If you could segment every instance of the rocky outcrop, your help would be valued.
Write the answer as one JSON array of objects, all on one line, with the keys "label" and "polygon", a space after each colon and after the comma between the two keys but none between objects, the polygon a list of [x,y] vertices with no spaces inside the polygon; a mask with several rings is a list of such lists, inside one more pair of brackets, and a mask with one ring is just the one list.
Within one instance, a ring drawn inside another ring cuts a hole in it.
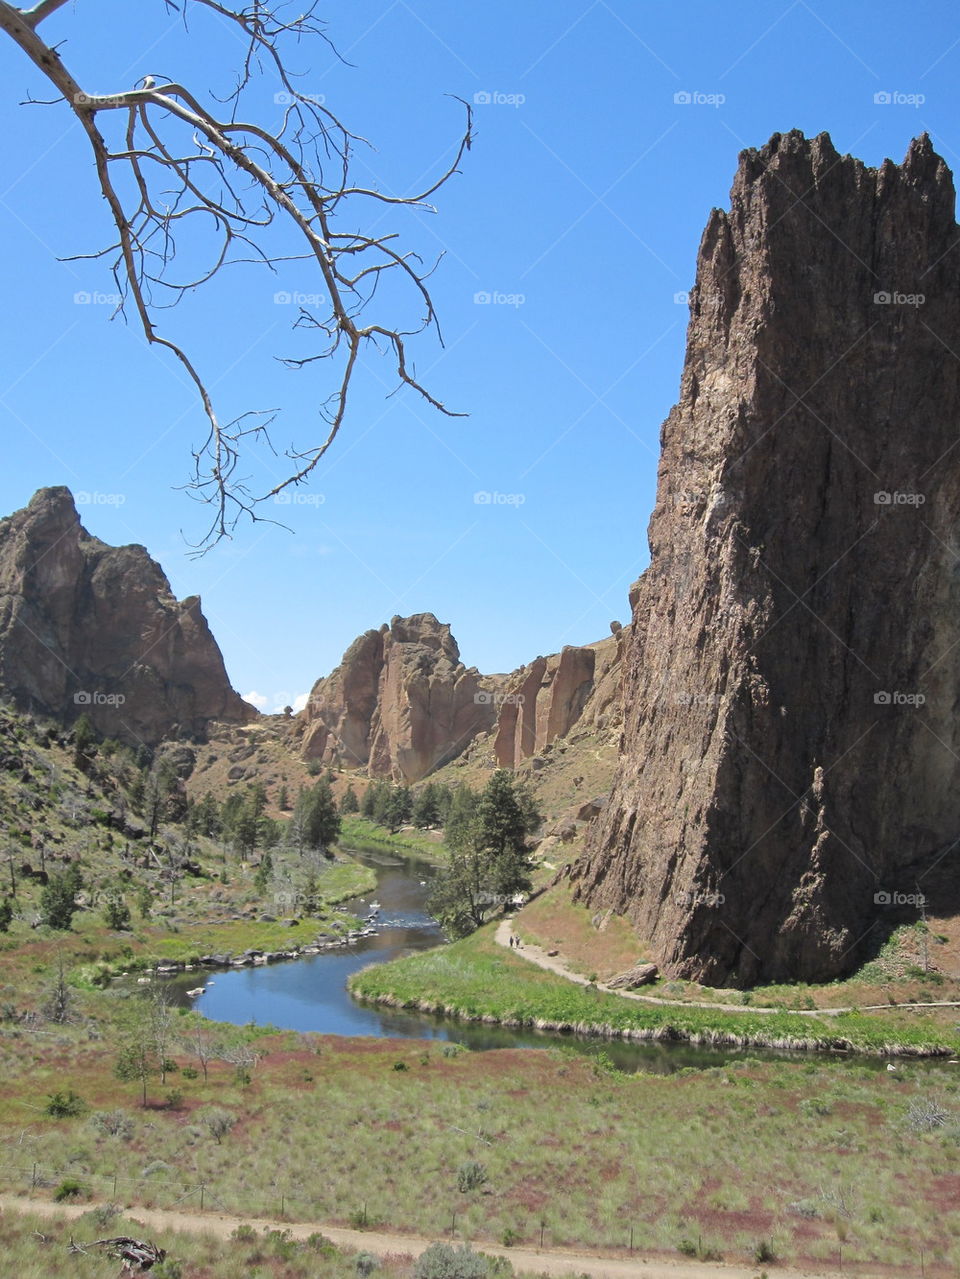
[{"label": "rocky outcrop", "polygon": [[99,732],[129,742],[154,744],[166,735],[201,736],[211,720],[245,723],[258,715],[230,686],[220,652],[201,611],[198,596],[177,602],[161,569],[142,546],[109,547],[83,530],[69,489],[56,487],[39,490],[27,507],[0,521],[0,692],[21,707],[70,721],[84,711]]},{"label": "rocky outcrop", "polygon": [[620,989],[629,990],[655,981],[659,974],[657,966],[652,963],[639,963],[632,968],[609,979],[605,984],[610,989]]},{"label": "rocky outcrop", "polygon": [[304,714],[307,725],[303,747],[305,758],[365,768],[372,774],[413,783],[460,754],[478,734],[489,730],[495,722],[498,679],[482,677],[475,668],[467,669],[460,660],[459,650],[448,625],[440,623],[430,612],[406,618],[394,617],[389,625],[367,632],[351,644],[337,670],[313,686]]},{"label": "rocky outcrop", "polygon": [[510,677],[501,696],[493,748],[498,767],[516,768],[524,759],[537,755],[555,740],[566,735],[577,722],[593,725],[606,713],[619,690],[619,643],[616,634],[606,640],[584,647],[565,646],[559,654],[538,658]]},{"label": "rocky outcrop", "polygon": [[665,973],[716,983],[828,979],[851,970],[885,928],[891,904],[931,890],[935,864],[955,885],[960,836],[960,577],[957,536],[960,519],[960,263],[952,176],[925,136],[912,143],[902,166],[886,160],[877,170],[836,152],[826,134],[811,141],[794,131],[741,155],[728,212],[713,211],[701,243],[679,402],[663,426],[657,500],[649,530],[651,565],[634,588],[625,657],[622,759],[611,797],[573,874],[578,898],[628,914]]}]

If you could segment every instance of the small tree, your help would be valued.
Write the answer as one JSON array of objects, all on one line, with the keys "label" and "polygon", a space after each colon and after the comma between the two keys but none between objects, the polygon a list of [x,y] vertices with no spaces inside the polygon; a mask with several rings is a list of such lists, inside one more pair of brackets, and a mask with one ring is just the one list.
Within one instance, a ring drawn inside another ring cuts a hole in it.
[{"label": "small tree", "polygon": [[0,932],[7,933],[14,916],[13,905],[9,897],[5,897],[0,902]]},{"label": "small tree", "polygon": [[205,1083],[208,1079],[209,1063],[218,1057],[221,1051],[219,1042],[211,1032],[203,1026],[196,1025],[188,1038],[184,1041],[184,1045],[193,1053],[201,1067]]},{"label": "small tree", "polygon": [[298,802],[298,808],[305,824],[304,841],[307,847],[326,850],[340,835],[341,822],[329,783],[326,778],[321,778]]},{"label": "small tree", "polygon": [[76,910],[76,894],[79,890],[78,877],[72,866],[67,871],[51,874],[41,893],[40,900],[40,911],[42,922],[53,928],[60,930],[69,930]]},{"label": "small tree", "polygon": [[151,1076],[159,1073],[155,1056],[148,1041],[138,1036],[127,1041],[121,1048],[114,1066],[114,1074],[119,1080],[127,1082],[136,1081],[140,1083],[142,1092],[142,1106],[147,1107],[147,1084]]},{"label": "small tree", "polygon": [[347,788],[343,795],[340,805],[340,810],[342,814],[351,814],[359,812],[359,802],[351,782]]},{"label": "small tree", "polygon": [[131,913],[122,894],[116,893],[108,898],[104,908],[104,918],[107,925],[110,929],[119,931],[128,928],[131,918]]},{"label": "small tree", "polygon": [[223,1137],[227,1135],[236,1122],[236,1116],[221,1108],[213,1107],[200,1113],[202,1121],[218,1145],[222,1143]]},{"label": "small tree", "polygon": [[62,952],[58,952],[57,975],[43,1009],[44,1015],[51,1021],[58,1024],[63,1024],[69,1021],[71,1016],[73,1003],[73,996],[67,982]]}]

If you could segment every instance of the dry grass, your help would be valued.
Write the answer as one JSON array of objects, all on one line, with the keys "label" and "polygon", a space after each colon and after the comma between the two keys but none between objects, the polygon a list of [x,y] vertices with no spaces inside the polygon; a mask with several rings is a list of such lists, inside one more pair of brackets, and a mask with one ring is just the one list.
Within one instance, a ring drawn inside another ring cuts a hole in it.
[{"label": "dry grass", "polygon": [[648,957],[646,948],[638,941],[629,922],[624,918],[608,912],[596,913],[583,906],[571,902],[568,888],[564,885],[558,885],[547,890],[517,913],[514,930],[525,941],[530,941],[548,950],[557,948],[572,970],[585,975],[595,975],[601,982]]}]

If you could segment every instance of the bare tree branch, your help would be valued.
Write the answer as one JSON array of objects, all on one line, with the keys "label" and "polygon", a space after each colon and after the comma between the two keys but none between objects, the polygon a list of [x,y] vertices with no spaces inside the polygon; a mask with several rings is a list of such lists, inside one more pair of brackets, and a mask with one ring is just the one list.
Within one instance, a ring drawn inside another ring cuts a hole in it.
[{"label": "bare tree branch", "polygon": [[[456,173],[472,141],[472,110],[465,101],[466,126],[450,163],[437,179],[416,195],[393,195],[349,180],[355,148],[365,141],[349,132],[320,99],[300,93],[283,57],[282,40],[328,39],[311,3],[289,22],[280,15],[281,0],[258,0],[244,9],[213,0],[163,0],[167,8],[187,18],[189,5],[212,12],[241,30],[247,49],[233,89],[227,96],[228,117],[208,107],[184,84],[151,76],[109,95],[86,93],[35,27],[67,1],[45,0],[26,10],[0,0],[0,27],[46,77],[79,121],[91,148],[98,181],[116,230],[116,242],[87,257],[109,258],[120,298],[118,314],[135,314],[148,342],[167,348],[179,362],[198,394],[207,422],[207,436],[193,454],[193,474],[185,488],[214,511],[201,550],[229,535],[244,514],[257,521],[259,504],[308,479],[344,424],[358,360],[367,345],[390,356],[398,387],[409,387],[440,413],[458,417],[422,385],[411,368],[405,341],[430,327],[442,339],[427,281],[435,267],[396,246],[397,233],[335,229],[368,225],[363,208],[374,204],[434,210],[426,201]],[[155,316],[216,276],[227,265],[255,263],[273,270],[286,261],[310,262],[317,276],[322,307],[300,307],[293,327],[316,332],[322,341],[316,354],[284,361],[297,369],[322,360],[334,370],[333,388],[320,406],[325,428],[320,441],[285,451],[290,471],[266,492],[255,493],[237,469],[254,440],[269,445],[272,418],[252,409],[226,424],[219,419],[206,380],[192,356],[175,340],[157,331]],[[358,318],[374,301],[381,276],[389,272],[407,283],[421,313],[415,325],[407,328],[385,319],[362,324]],[[280,86],[274,101],[285,109],[278,129],[239,116],[244,90],[263,73]],[[193,231],[184,254],[194,263],[198,244],[207,255],[207,266],[178,280],[173,273],[181,236]],[[266,233],[275,225],[283,236],[282,248]],[[101,122],[111,131],[112,142],[101,133]]]}]

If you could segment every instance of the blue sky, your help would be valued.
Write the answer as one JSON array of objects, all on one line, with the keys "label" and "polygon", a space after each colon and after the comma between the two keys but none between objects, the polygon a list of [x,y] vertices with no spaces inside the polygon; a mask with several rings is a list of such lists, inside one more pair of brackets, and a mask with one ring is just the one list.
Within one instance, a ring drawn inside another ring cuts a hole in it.
[{"label": "blue sky", "polygon": [[[89,497],[80,512],[89,531],[112,543],[142,542],[162,564],[178,597],[199,593],[235,686],[270,709],[294,698],[334,666],[353,636],[398,614],[430,611],[451,624],[466,664],[504,672],[564,644],[594,641],[628,616],[627,589],[647,563],[646,525],[654,499],[660,425],[677,393],[697,246],[711,206],[725,206],[739,151],[789,129],[830,133],[836,146],[874,164],[903,157],[911,137],[926,129],[952,168],[960,156],[960,12],[946,0],[919,3],[763,0],[738,5],[582,0],[467,3],[433,0],[331,5],[324,17],[347,66],[320,43],[290,51],[301,91],[316,95],[377,148],[360,156],[358,176],[388,192],[411,191],[448,164],[463,120],[453,94],[476,102],[476,141],[459,174],[436,196],[437,214],[399,212],[389,225],[426,258],[445,253],[431,285],[447,346],[426,335],[413,347],[418,371],[439,399],[470,416],[448,419],[394,386],[387,363],[367,359],[344,431],[297,501],[274,509],[292,530],[249,524],[198,561],[189,556],[206,514],[181,489],[204,431],[201,410],[173,360],[99,302],[75,302],[75,294],[110,295],[115,287],[103,262],[57,260],[103,247],[110,235],[82,135],[62,106],[19,105],[24,98],[50,96],[18,49],[0,44],[2,338],[0,512],[22,507],[38,486],[62,483]],[[332,388],[321,364],[293,373],[274,358],[303,348],[276,291],[317,289],[306,266],[280,272],[241,267],[161,318],[161,330],[187,347],[213,387],[224,418],[251,408],[280,408],[276,444],[317,442],[320,404]],[[42,26],[83,86],[99,93],[128,88],[148,72],[223,94],[242,51],[234,36],[197,16],[189,38],[160,1],[76,0]],[[255,485],[272,486],[281,464],[263,449],[244,468]],[[264,124],[281,110],[263,93]]]}]

